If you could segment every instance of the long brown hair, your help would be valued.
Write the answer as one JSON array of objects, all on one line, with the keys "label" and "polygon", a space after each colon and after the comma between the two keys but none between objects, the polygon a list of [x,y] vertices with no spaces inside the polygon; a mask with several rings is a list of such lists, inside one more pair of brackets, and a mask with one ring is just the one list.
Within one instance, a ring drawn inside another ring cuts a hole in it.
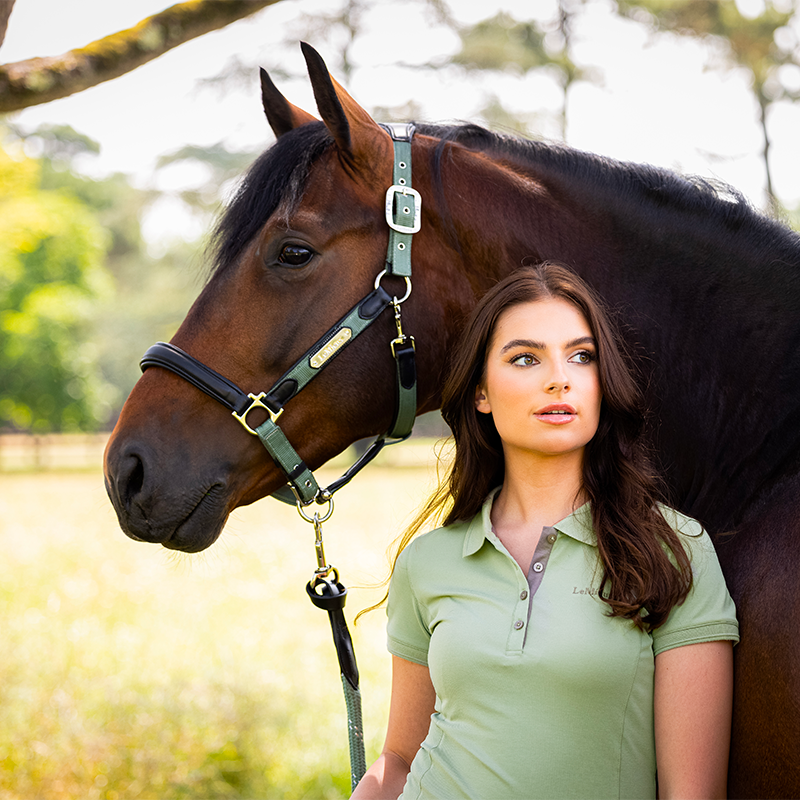
[{"label": "long brown hair", "polygon": [[491,415],[476,412],[475,391],[482,379],[490,341],[500,316],[511,306],[553,298],[566,300],[581,312],[595,337],[602,399],[598,430],[586,447],[583,463],[582,488],[589,500],[603,573],[598,595],[610,606],[610,615],[633,620],[639,626],[654,629],[664,622],[673,606],[683,602],[693,582],[689,559],[678,537],[657,508],[662,496],[658,477],[651,466],[644,440],[645,422],[643,398],[624,345],[601,301],[576,274],[561,265],[550,262],[519,269],[490,289],[470,315],[453,356],[443,392],[442,415],[453,432],[454,450],[449,472],[401,539],[399,552],[428,521],[439,520],[445,525],[474,518],[490,491],[504,482],[503,448]]}]

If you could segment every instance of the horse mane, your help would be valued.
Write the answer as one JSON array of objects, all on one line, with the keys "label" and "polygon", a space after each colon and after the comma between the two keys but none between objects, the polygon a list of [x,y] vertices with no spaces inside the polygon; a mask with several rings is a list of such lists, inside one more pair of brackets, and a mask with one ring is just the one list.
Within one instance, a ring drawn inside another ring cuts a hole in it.
[{"label": "horse mane", "polygon": [[528,170],[566,182],[585,199],[588,207],[612,208],[631,218],[637,219],[639,229],[664,224],[667,215],[676,215],[682,229],[700,224],[707,229],[715,227],[729,235],[731,231],[745,231],[752,245],[770,247],[783,242],[796,252],[800,244],[800,237],[783,224],[758,212],[740,191],[722,181],[691,175],[683,175],[664,168],[618,160],[578,150],[565,145],[493,132],[471,122],[452,125],[417,125],[418,132],[440,139],[434,159],[434,179],[437,193],[443,197],[442,166],[446,158],[448,145],[453,143],[507,162],[523,174]]},{"label": "horse mane", "polygon": [[282,201],[287,200],[290,209],[301,200],[309,170],[326,149],[334,142],[323,123],[317,122],[301,126],[286,133],[259,156],[244,175],[232,198],[220,216],[211,234],[210,247],[213,274],[222,271],[234,262]]}]

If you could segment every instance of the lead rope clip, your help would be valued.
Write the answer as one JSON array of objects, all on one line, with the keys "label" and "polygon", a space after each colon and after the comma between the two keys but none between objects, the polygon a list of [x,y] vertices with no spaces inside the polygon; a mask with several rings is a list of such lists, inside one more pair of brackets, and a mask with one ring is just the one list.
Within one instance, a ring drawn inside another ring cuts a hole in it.
[{"label": "lead rope clip", "polygon": [[412,346],[415,350],[415,341],[413,336],[408,336],[404,333],[402,328],[401,307],[402,300],[398,300],[396,296],[392,300],[392,304],[394,311],[394,319],[396,327],[397,337],[390,342],[393,356],[396,358],[396,347],[404,345],[408,339]]}]

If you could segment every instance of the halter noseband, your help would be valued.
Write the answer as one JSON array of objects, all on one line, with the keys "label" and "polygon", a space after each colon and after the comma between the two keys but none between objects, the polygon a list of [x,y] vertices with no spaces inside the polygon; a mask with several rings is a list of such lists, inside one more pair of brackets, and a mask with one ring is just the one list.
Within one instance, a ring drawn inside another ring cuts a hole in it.
[{"label": "halter noseband", "polygon": [[[159,342],[148,349],[140,362],[142,372],[153,366],[168,369],[204,392],[227,408],[249,433],[258,437],[286,478],[288,486],[278,489],[272,496],[284,502],[301,506],[329,501],[333,493],[345,485],[386,446],[405,440],[411,433],[416,415],[416,373],[414,338],[403,333],[400,306],[411,294],[411,236],[421,228],[421,199],[419,193],[411,188],[411,142],[414,132],[414,125],[381,125],[392,137],[394,148],[393,183],[386,192],[385,214],[390,233],[385,267],[375,280],[374,289],[333,326],[266,392],[246,393],[233,383],[175,345]],[[377,437],[367,450],[344,474],[325,489],[320,488],[312,472],[299,456],[277,423],[286,403],[295,396],[343,349],[348,346],[389,306],[393,306],[397,335],[390,343],[397,374],[397,401],[393,420],[388,432]],[[407,285],[403,298],[392,297],[382,288],[381,281],[385,275],[402,277]],[[248,424],[247,417],[255,409],[263,409],[269,417],[255,429]]]}]

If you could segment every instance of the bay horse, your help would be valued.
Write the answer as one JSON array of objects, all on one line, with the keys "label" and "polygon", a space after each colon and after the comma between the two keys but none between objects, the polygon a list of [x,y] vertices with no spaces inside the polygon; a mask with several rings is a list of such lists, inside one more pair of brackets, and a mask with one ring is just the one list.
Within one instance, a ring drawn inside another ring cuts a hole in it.
[{"label": "bay horse", "polygon": [[[413,243],[413,292],[403,307],[403,324],[416,338],[418,414],[438,408],[443,373],[463,319],[480,294],[518,265],[553,259],[578,271],[623,318],[644,375],[653,418],[652,443],[676,507],[701,521],[716,539],[718,554],[739,612],[742,642],[735,650],[735,698],[729,786],[731,798],[800,797],[800,603],[797,590],[800,546],[800,236],[754,211],[735,190],[652,167],[618,162],[561,146],[499,135],[470,124],[443,126],[420,124],[412,141],[413,185],[422,198],[421,227]],[[216,228],[213,267],[208,282],[171,342],[236,384],[258,390],[269,386],[372,288],[385,263],[388,233],[383,196],[393,180],[392,139],[331,77],[316,50],[302,46],[321,120],[289,103],[261,71],[265,112],[277,139],[252,166]],[[105,482],[123,531],[135,539],[194,553],[214,543],[232,509],[273,493],[287,480],[253,436],[230,420],[224,407],[169,370],[150,368],[144,373],[125,404],[105,454]],[[383,314],[288,405],[279,426],[313,470],[358,440],[388,430],[395,402],[392,357],[387,344],[395,332],[391,314]]]}]

